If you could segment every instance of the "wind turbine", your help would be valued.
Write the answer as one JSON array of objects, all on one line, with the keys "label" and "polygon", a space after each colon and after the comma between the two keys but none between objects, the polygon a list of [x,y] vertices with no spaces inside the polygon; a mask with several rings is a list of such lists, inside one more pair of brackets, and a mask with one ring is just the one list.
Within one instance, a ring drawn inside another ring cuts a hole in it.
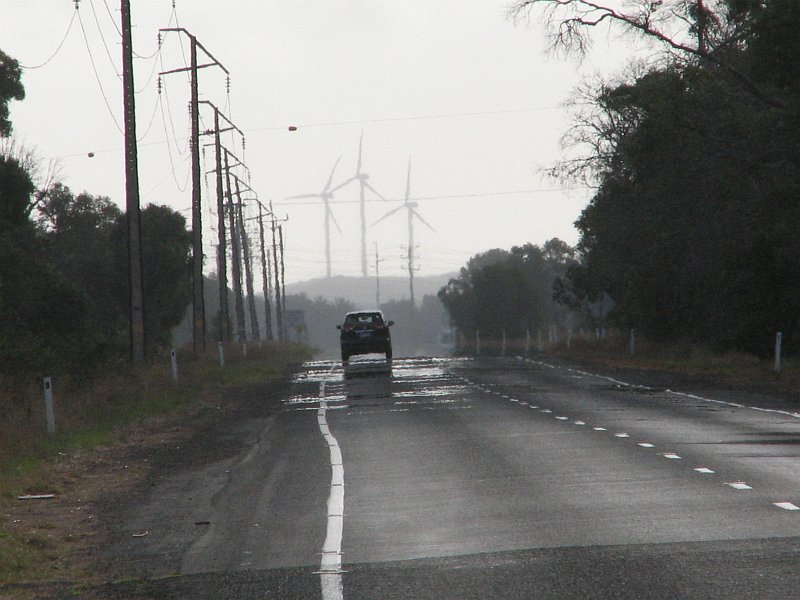
[{"label": "wind turbine", "polygon": [[325,210],[325,217],[324,221],[325,237],[326,275],[327,279],[331,277],[331,258],[330,235],[330,223],[332,222],[341,234],[341,229],[335,219],[330,206],[330,201],[333,197],[333,190],[330,189],[335,170],[341,158],[341,154],[337,159],[326,183],[321,192],[317,193],[297,195],[288,197],[287,199],[321,198],[324,204]]},{"label": "wind turbine", "polygon": [[368,183],[369,175],[361,171],[362,163],[363,130],[359,142],[358,158],[356,171],[355,175],[335,187],[331,192],[332,193],[350,184],[351,182],[358,181],[360,189],[360,209],[361,231],[361,258],[362,276],[367,278],[368,274],[367,263],[366,232],[365,190],[368,189],[383,200],[387,200],[383,196]]},{"label": "wind turbine", "polygon": [[409,157],[407,176],[407,182],[404,203],[395,209],[390,211],[373,224],[374,225],[380,222],[404,208],[407,210],[408,236],[408,266],[410,289],[410,295],[412,306],[415,306],[413,279],[415,270],[414,263],[414,219],[417,219],[433,231],[436,231],[416,210],[418,203],[410,201],[410,187],[411,157]]}]

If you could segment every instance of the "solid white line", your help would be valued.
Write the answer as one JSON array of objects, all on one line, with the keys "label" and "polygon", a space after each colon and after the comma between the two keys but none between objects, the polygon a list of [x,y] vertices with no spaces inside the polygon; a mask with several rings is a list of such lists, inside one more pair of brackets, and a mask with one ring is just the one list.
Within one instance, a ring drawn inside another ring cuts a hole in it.
[{"label": "solid white line", "polygon": [[342,554],[341,550],[343,533],[344,517],[344,470],[341,450],[335,437],[330,431],[327,421],[326,414],[328,407],[325,398],[326,384],[323,380],[320,384],[319,397],[319,406],[317,418],[319,429],[329,447],[331,470],[331,479],[330,490],[327,506],[327,520],[326,535],[321,552],[320,573],[322,600],[343,600],[342,563]]}]

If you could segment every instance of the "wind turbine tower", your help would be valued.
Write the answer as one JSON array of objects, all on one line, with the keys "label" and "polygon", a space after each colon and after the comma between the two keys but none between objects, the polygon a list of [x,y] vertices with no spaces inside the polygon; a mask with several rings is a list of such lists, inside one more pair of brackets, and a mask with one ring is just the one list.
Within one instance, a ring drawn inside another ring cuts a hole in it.
[{"label": "wind turbine tower", "polygon": [[324,226],[325,236],[326,277],[331,278],[331,255],[330,232],[330,225],[332,221],[341,234],[341,229],[335,219],[330,206],[330,201],[333,197],[333,190],[330,190],[335,170],[341,157],[341,155],[336,161],[326,183],[321,192],[317,193],[305,194],[297,195],[288,197],[287,199],[296,199],[321,198],[323,202],[325,210]]},{"label": "wind turbine tower", "polygon": [[414,273],[416,270],[414,262],[415,258],[414,233],[414,219],[417,219],[433,231],[436,230],[417,212],[418,203],[410,201],[410,186],[411,158],[409,158],[407,176],[407,182],[404,203],[400,206],[387,213],[373,224],[378,223],[404,208],[407,210],[408,237],[408,243],[407,268],[409,276],[410,295],[412,306],[415,306],[414,285]]},{"label": "wind turbine tower", "polygon": [[368,183],[369,175],[361,171],[362,163],[363,131],[359,143],[358,159],[356,171],[355,175],[335,187],[331,192],[331,194],[355,181],[359,182],[360,194],[360,212],[361,234],[361,259],[362,277],[368,277],[367,256],[366,222],[365,195],[365,190],[369,190],[383,200],[386,200],[373,186]]}]

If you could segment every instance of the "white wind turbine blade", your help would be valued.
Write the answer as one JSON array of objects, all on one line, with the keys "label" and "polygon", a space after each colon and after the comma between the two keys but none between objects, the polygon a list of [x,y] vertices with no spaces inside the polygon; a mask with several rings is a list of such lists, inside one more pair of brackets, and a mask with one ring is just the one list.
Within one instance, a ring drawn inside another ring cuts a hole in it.
[{"label": "white wind turbine blade", "polygon": [[357,162],[356,176],[357,176],[361,173],[362,157],[363,135],[363,130],[362,130],[359,143],[358,161]]},{"label": "white wind turbine blade", "polygon": [[335,170],[342,156],[340,155],[335,162],[335,163],[332,169],[328,180],[324,188],[323,189],[323,194],[328,191],[331,185]]},{"label": "white wind turbine blade", "polygon": [[433,226],[428,223],[416,210],[412,209],[411,210],[413,215],[430,229],[435,232],[436,231],[433,227]]},{"label": "white wind turbine blade", "polygon": [[321,194],[302,194],[300,195],[295,195],[287,197],[285,198],[288,199],[302,199],[315,198],[319,198]]},{"label": "white wind turbine blade", "polygon": [[408,204],[410,195],[410,185],[411,163],[411,156],[409,156],[408,166],[407,173],[407,182],[405,196],[405,204]]},{"label": "white wind turbine blade", "polygon": [[389,201],[373,187],[368,182],[364,181],[363,185],[382,200],[385,201]]},{"label": "white wind turbine blade", "polygon": [[352,177],[339,184],[331,190],[330,191],[331,194],[335,193],[335,192],[351,183],[352,182],[357,180],[359,178],[355,177]]},{"label": "white wind turbine blade", "polygon": [[326,202],[326,209],[331,220],[341,235],[342,231],[342,230],[337,221],[329,205],[328,206]]},{"label": "white wind turbine blade", "polygon": [[400,205],[400,206],[390,211],[384,215],[379,219],[372,224],[373,226],[401,210],[401,209],[405,208],[405,205]]}]

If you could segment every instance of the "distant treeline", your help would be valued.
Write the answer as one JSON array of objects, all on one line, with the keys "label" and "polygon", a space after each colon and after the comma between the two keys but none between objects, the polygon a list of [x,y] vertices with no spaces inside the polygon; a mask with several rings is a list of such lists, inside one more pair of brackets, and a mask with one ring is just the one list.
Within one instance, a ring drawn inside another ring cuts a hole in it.
[{"label": "distant treeline", "polygon": [[529,243],[509,250],[495,249],[476,255],[461,269],[460,274],[439,291],[438,297],[449,313],[451,323],[465,339],[473,339],[477,331],[485,339],[499,339],[503,334],[515,338],[525,337],[527,332],[535,334],[537,330],[545,330],[554,325],[565,326],[569,324],[569,309],[553,301],[553,282],[564,275],[569,267],[576,262],[574,249],[561,240],[551,239],[541,247]]}]

